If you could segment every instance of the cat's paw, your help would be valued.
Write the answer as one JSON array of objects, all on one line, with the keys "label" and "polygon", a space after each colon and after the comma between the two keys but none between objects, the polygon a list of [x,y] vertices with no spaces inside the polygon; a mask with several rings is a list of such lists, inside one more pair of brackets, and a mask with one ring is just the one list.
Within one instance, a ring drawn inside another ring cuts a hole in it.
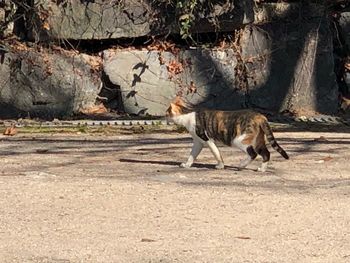
[{"label": "cat's paw", "polygon": [[180,167],[185,168],[189,168],[192,166],[186,163],[182,163],[181,162]]},{"label": "cat's paw", "polygon": [[266,172],[266,167],[258,167],[257,170],[259,172]]},{"label": "cat's paw", "polygon": [[224,164],[222,163],[220,163],[216,165],[215,168],[218,169],[224,169]]},{"label": "cat's paw", "polygon": [[262,172],[266,172],[267,168],[267,163],[263,163],[261,166],[261,167],[258,168],[257,171]]}]

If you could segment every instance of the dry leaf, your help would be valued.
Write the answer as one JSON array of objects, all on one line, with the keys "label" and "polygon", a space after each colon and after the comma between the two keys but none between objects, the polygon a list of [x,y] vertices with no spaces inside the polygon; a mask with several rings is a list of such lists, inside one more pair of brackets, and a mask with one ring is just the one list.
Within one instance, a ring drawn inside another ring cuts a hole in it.
[{"label": "dry leaf", "polygon": [[171,76],[177,75],[178,74],[182,72],[183,71],[183,67],[182,64],[175,60],[173,60],[167,65],[167,69]]},{"label": "dry leaf", "polygon": [[331,161],[333,158],[329,156],[326,157],[322,159],[324,162],[329,161]]},{"label": "dry leaf", "polygon": [[247,240],[252,238],[245,236],[236,236],[235,238],[240,239],[242,239]]},{"label": "dry leaf", "polygon": [[329,161],[331,161],[333,158],[329,156],[324,158],[323,158],[315,162],[318,163],[323,163]]},{"label": "dry leaf", "polygon": [[48,31],[50,30],[50,26],[48,22],[46,20],[45,23],[44,21],[42,25],[43,29],[44,29]]},{"label": "dry leaf", "polygon": [[344,111],[348,111],[346,110],[350,109],[350,99],[347,98],[343,96],[340,96],[341,104],[340,108]]},{"label": "dry leaf", "polygon": [[159,54],[158,60],[159,58],[160,65],[164,65],[165,64],[165,60],[161,54]]},{"label": "dry leaf", "polygon": [[194,83],[195,82],[191,81],[190,86],[188,88],[189,92],[192,93],[196,93],[197,89],[197,88]]},{"label": "dry leaf", "polygon": [[226,45],[226,44],[225,40],[223,40],[219,42],[219,47],[217,48],[221,49],[224,49]]},{"label": "dry leaf", "polygon": [[13,136],[17,134],[17,131],[15,126],[14,125],[10,127],[8,127],[6,128],[3,134],[7,136]]},{"label": "dry leaf", "polygon": [[314,141],[319,142],[327,142],[328,141],[324,136],[320,136],[319,138],[314,139]]},{"label": "dry leaf", "polygon": [[28,51],[29,48],[24,44],[16,41],[16,43],[15,41],[12,45],[12,48],[16,51]]},{"label": "dry leaf", "polygon": [[88,62],[88,63],[91,67],[93,71],[97,72],[101,71],[102,67],[102,60],[99,58],[93,57],[89,57]]},{"label": "dry leaf", "polygon": [[254,57],[250,57],[246,59],[245,58],[245,63],[254,63],[254,59],[256,59]]},{"label": "dry leaf", "polygon": [[175,44],[167,41],[163,41],[157,40],[153,42],[148,46],[147,45],[147,50],[153,51],[157,51],[161,52],[166,51],[170,52],[175,55],[177,55],[179,52],[179,48],[176,48]]},{"label": "dry leaf", "polygon": [[48,149],[37,149],[36,152],[41,154],[49,152],[48,151]]},{"label": "dry leaf", "polygon": [[344,67],[345,65],[345,70],[346,68],[349,72],[350,70],[350,61],[349,63],[345,63]]},{"label": "dry leaf", "polygon": [[99,105],[95,105],[89,108],[83,109],[82,108],[81,113],[89,115],[90,114],[98,114],[107,113],[108,111],[106,107],[102,104],[97,104]]},{"label": "dry leaf", "polygon": [[156,240],[151,239],[147,238],[143,238],[142,237],[141,242],[155,242]]}]

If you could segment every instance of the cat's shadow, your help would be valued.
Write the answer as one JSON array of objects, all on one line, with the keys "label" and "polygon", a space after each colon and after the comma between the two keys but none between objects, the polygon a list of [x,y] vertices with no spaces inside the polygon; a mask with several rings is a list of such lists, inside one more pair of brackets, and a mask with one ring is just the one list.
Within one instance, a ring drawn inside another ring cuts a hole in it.
[{"label": "cat's shadow", "polygon": [[[180,168],[180,162],[168,161],[163,161],[145,160],[126,159],[119,159],[120,162],[133,163],[142,163],[147,164],[164,165],[173,166],[179,168]],[[211,169],[215,169],[215,165],[213,164],[209,164],[195,163],[191,166],[194,168],[200,168]],[[231,169],[237,171],[241,170],[238,167],[225,165],[225,169]]]}]

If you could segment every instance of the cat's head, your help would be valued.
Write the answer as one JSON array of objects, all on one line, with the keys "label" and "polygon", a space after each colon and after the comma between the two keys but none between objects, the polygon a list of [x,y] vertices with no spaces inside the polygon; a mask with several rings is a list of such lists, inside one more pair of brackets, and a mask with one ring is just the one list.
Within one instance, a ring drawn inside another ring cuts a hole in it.
[{"label": "cat's head", "polygon": [[189,106],[179,97],[176,97],[170,104],[170,105],[166,111],[166,116],[167,118],[171,118],[185,114],[191,111]]}]

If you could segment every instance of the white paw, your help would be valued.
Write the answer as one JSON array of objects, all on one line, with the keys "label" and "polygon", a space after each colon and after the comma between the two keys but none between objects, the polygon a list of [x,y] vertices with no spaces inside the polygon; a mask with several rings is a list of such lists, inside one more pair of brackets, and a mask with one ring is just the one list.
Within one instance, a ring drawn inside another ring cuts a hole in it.
[{"label": "white paw", "polygon": [[192,166],[186,163],[182,163],[181,162],[180,167],[185,168],[189,168]]},{"label": "white paw", "polygon": [[244,160],[240,162],[238,167],[240,168],[238,169],[242,169],[246,168],[251,161],[252,160]]},{"label": "white paw", "polygon": [[257,171],[262,172],[266,172],[267,168],[267,162],[263,163],[262,163],[261,167],[258,168]]},{"label": "white paw", "polygon": [[215,168],[218,169],[224,169],[224,164],[222,163],[220,163],[216,165]]},{"label": "white paw", "polygon": [[259,167],[258,169],[257,167],[257,171],[262,172],[266,172],[266,168],[264,167]]}]

